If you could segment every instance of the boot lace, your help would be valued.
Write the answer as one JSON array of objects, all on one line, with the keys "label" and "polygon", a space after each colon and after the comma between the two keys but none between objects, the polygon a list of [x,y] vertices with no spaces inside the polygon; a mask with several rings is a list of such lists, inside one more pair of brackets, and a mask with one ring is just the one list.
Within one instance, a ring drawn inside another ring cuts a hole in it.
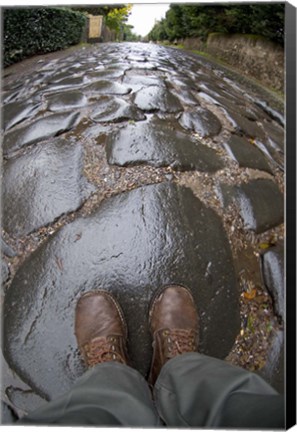
[{"label": "boot lace", "polygon": [[190,329],[166,329],[162,331],[163,340],[165,344],[164,349],[165,347],[165,356],[169,359],[181,354],[188,352],[193,352],[197,351],[197,331]]},{"label": "boot lace", "polygon": [[88,366],[94,366],[98,364],[110,361],[117,361],[121,363],[126,363],[124,356],[120,353],[121,349],[118,337],[108,336],[107,338],[103,337],[99,337],[84,345],[84,352]]}]

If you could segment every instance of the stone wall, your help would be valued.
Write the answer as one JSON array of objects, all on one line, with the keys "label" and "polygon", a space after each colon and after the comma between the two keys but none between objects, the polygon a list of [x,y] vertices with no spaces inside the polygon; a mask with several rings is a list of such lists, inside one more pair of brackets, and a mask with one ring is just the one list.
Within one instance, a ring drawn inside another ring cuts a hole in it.
[{"label": "stone wall", "polygon": [[185,48],[185,49],[202,51],[206,51],[206,42],[199,38],[186,38],[179,41]]},{"label": "stone wall", "polygon": [[185,39],[179,42],[183,44],[186,49],[203,51],[237,68],[246,75],[257,79],[266,86],[284,92],[284,78],[285,74],[284,67],[284,50],[281,46],[270,41],[260,36],[235,34],[231,35],[225,34],[213,33],[208,36],[207,42],[203,42],[200,38]]},{"label": "stone wall", "polygon": [[116,41],[116,32],[113,30],[109,29],[109,26],[108,28],[104,22],[102,29],[102,42],[112,42]]},{"label": "stone wall", "polygon": [[[103,16],[96,16],[88,15],[84,29],[82,33],[81,42],[95,43],[100,42],[112,42],[116,41],[116,32],[110,29],[106,25]],[[94,23],[92,29],[92,20],[100,18],[100,20]],[[95,29],[95,34],[94,32]]]}]

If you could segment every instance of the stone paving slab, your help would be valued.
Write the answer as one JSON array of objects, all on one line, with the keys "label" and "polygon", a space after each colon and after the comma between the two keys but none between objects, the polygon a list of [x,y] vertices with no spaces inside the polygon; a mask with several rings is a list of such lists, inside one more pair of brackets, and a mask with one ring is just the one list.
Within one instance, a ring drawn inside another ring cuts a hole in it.
[{"label": "stone paving slab", "polygon": [[4,241],[2,237],[1,238],[1,252],[5,254],[8,257],[13,257],[17,256],[17,253]]},{"label": "stone paving slab", "polygon": [[225,108],[225,112],[227,113],[229,119],[233,125],[236,131],[245,135],[246,137],[263,140],[264,138],[264,131],[259,127],[255,121],[252,121],[240,114],[230,109]]},{"label": "stone paving slab", "polygon": [[284,115],[274,109],[265,101],[258,99],[256,101],[255,99],[255,104],[263,109],[270,117],[276,121],[283,127],[285,126],[285,120]]},{"label": "stone paving slab", "polygon": [[216,185],[215,190],[219,200],[222,207],[226,208],[231,204],[233,203],[235,199],[234,186],[232,185],[227,184],[223,183],[220,183]]},{"label": "stone paving slab", "polygon": [[257,147],[245,138],[240,137],[235,135],[231,135],[231,137],[225,145],[225,147],[233,159],[238,163],[240,167],[247,167],[251,168],[265,171],[273,175],[273,172],[269,165],[265,156]]},{"label": "stone paving slab", "polygon": [[236,199],[239,205],[241,215],[244,221],[245,227],[250,230],[254,231],[258,233],[264,232],[269,229],[282,223],[284,219],[284,200],[283,196],[274,182],[270,180],[262,179],[257,179],[235,187]]},{"label": "stone paving slab", "polygon": [[1,282],[2,284],[6,282],[8,280],[9,276],[10,273],[9,268],[6,262],[2,259],[1,260]]},{"label": "stone paving slab", "polygon": [[268,139],[271,146],[277,150],[284,152],[284,140],[285,136],[284,129],[279,126],[279,125],[271,123],[265,122],[264,124],[263,122],[263,127],[268,136]]},{"label": "stone paving slab", "polygon": [[282,151],[276,150],[274,145],[271,145],[270,141],[265,139],[261,141],[259,140],[255,140],[255,144],[267,157],[271,162],[272,164],[276,166],[283,171],[284,171],[284,154]]},{"label": "stone paving slab", "polygon": [[236,186],[222,183],[216,184],[216,191],[222,207],[226,208],[234,202],[237,206],[245,225],[245,229],[253,231],[257,233],[262,233],[270,229],[283,223],[284,217],[284,204],[283,197],[278,188],[272,180],[264,179],[258,179]]},{"label": "stone paving slab", "polygon": [[193,107],[193,106],[197,107],[199,104],[199,103],[193,92],[187,89],[183,88],[177,89],[174,88],[170,90],[172,94],[178,98],[182,104],[184,106],[188,106]]},{"label": "stone paving slab", "polygon": [[41,103],[33,103],[29,101],[23,102],[13,102],[6,104],[3,108],[3,121],[2,126],[5,131],[20,123],[35,114],[39,111],[41,107]]},{"label": "stone paving slab", "polygon": [[36,91],[34,88],[30,88],[27,86],[23,86],[19,89],[17,89],[3,92],[2,97],[2,103],[6,104],[19,101],[23,101],[30,98],[32,100]]},{"label": "stone paving slab", "polygon": [[117,82],[113,82],[108,80],[99,80],[95,82],[84,87],[84,91],[92,95],[96,94],[119,95],[125,95],[131,92],[131,88],[121,84]]},{"label": "stone paving slab", "polygon": [[211,136],[218,135],[221,130],[222,126],[218,118],[210,111],[204,108],[200,107],[196,107],[196,108],[190,111],[185,112],[180,116],[179,122],[183,128],[188,129],[194,131],[199,134],[202,138]]},{"label": "stone paving slab", "polygon": [[278,330],[274,335],[269,349],[267,361],[263,369],[259,371],[259,375],[263,377],[267,382],[281,394],[284,394],[286,390],[284,382],[285,370],[285,356],[284,354],[285,350],[284,346],[285,342],[284,330]]},{"label": "stone paving slab", "polygon": [[4,354],[7,361],[20,377],[39,394],[52,398],[66,390],[84,370],[77,348],[74,333],[74,316],[75,304],[83,292],[100,288],[110,290],[119,301],[126,316],[129,332],[129,349],[133,364],[144,376],[148,373],[152,351],[147,319],[149,301],[156,289],[165,284],[172,283],[183,283],[191,289],[200,314],[200,352],[223,359],[230,350],[239,331],[239,311],[237,282],[229,243],[221,221],[217,214],[194,196],[190,189],[167,183],[143,187],[108,199],[90,217],[80,218],[59,230],[28,258],[18,271],[5,297],[4,312]]},{"label": "stone paving slab", "polygon": [[214,150],[202,144],[178,128],[178,124],[172,124],[167,120],[159,119],[153,116],[146,122],[139,122],[135,124],[131,124],[108,136],[106,148],[108,163],[123,166],[146,164],[154,166],[170,166],[175,169],[182,170],[192,170],[196,169],[201,171],[214,172],[223,168],[223,163]]},{"label": "stone paving slab", "polygon": [[21,236],[29,233],[53,221],[61,215],[78,209],[93,189],[82,176],[83,149],[79,144],[66,141],[62,139],[57,139],[51,143],[34,146],[25,154],[17,158],[10,159],[4,167],[3,186],[3,203],[5,207],[3,218],[3,226],[7,233],[14,236]]},{"label": "stone paving slab", "polygon": [[77,122],[80,114],[76,112],[68,112],[61,114],[53,114],[34,121],[27,126],[22,127],[7,133],[3,141],[3,152],[5,156],[21,148],[58,135],[71,129]]},{"label": "stone paving slab", "polygon": [[137,121],[146,119],[145,114],[134,105],[129,103],[122,99],[108,96],[104,96],[95,104],[90,116],[91,119],[96,122],[121,122],[125,120],[132,120]]},{"label": "stone paving slab", "polygon": [[60,91],[66,89],[71,89],[75,88],[80,87],[87,83],[87,80],[85,76],[69,77],[69,70],[68,73],[68,77],[60,80],[59,78],[56,84],[54,80],[52,84],[50,81],[48,88],[47,87],[46,92]]},{"label": "stone paving slab", "polygon": [[139,75],[139,71],[132,70],[128,72],[130,73],[126,73],[123,79],[123,83],[128,85],[128,86],[133,88],[134,91],[140,90],[142,88],[150,86],[165,86],[164,81],[159,77],[160,76],[143,74]]},{"label": "stone paving slab", "polygon": [[262,254],[261,259],[264,282],[272,296],[276,315],[280,317],[283,322],[284,320],[285,316],[285,303],[284,298],[285,294],[284,283],[284,243],[280,243],[275,246],[270,248]]},{"label": "stone paving slab", "polygon": [[95,70],[91,72],[88,71],[88,77],[93,77],[99,79],[117,79],[123,77],[125,72],[125,69],[118,68],[114,67],[115,68],[111,67],[109,68],[105,68],[101,69],[95,68]]},{"label": "stone paving slab", "polygon": [[183,108],[177,97],[172,94],[169,90],[162,86],[150,86],[145,88],[138,91],[134,96],[133,100],[136,105],[137,106],[144,111],[152,111],[159,110],[164,111],[169,113],[173,113],[178,112],[183,110]]},{"label": "stone paving slab", "polygon": [[[3,237],[17,251],[18,257],[4,255],[11,271],[4,289],[6,316],[5,354],[12,370],[4,384],[12,404],[18,403],[25,409],[36,405],[36,395],[19,379],[16,383],[17,374],[43,396],[51,397],[69,387],[84,370],[73,333],[74,306],[81,293],[100,285],[113,292],[123,305],[128,318],[133,365],[146,375],[150,364],[151,342],[145,320],[151,295],[160,284],[176,282],[190,286],[198,306],[201,323],[200,351],[222,358],[231,351],[233,361],[245,367],[262,367],[267,357],[267,379],[271,383],[283,384],[282,363],[283,344],[271,339],[272,349],[268,349],[268,327],[273,325],[273,335],[279,334],[278,316],[271,306],[264,314],[261,301],[270,304],[272,296],[261,279],[259,262],[254,263],[259,237],[268,238],[273,233],[282,239],[283,197],[276,184],[283,185],[284,140],[283,117],[263,100],[270,100],[261,89],[249,88],[247,84],[199,56],[151,44],[113,43],[83,47],[70,55],[59,53],[61,59],[48,61],[46,57],[34,66],[15,65],[18,72],[9,76],[2,93],[8,127],[5,136],[4,152],[7,159],[3,169],[13,173],[8,181],[12,196],[35,181],[43,187],[31,188],[26,208],[23,195],[14,206],[14,213],[21,211],[20,218],[34,220],[26,209],[40,205],[51,217],[37,231],[19,238],[13,231],[3,233]],[[80,159],[84,152],[84,173],[97,189],[78,212],[54,216],[51,212],[62,187],[63,202],[75,209],[80,197],[88,196],[90,191],[82,174]],[[66,151],[61,153],[63,165],[54,164],[56,155],[46,152],[61,140],[52,138],[63,133]],[[256,298],[242,302],[242,291],[250,284],[258,284]],[[233,270],[233,258],[236,271],[245,269],[246,286]],[[241,146],[228,142],[233,133],[240,135]],[[253,335],[246,327],[249,318],[255,319]],[[227,142],[233,148],[238,164],[224,146]],[[191,191],[177,185],[188,185],[202,201],[195,198]],[[77,170],[77,185],[73,174],[73,170]],[[247,245],[248,254],[239,249]],[[7,209],[12,206],[7,194]],[[239,213],[245,222],[245,231]],[[232,259],[229,242],[234,253]]]},{"label": "stone paving slab", "polygon": [[62,92],[54,95],[47,98],[48,103],[47,105],[47,109],[54,112],[65,111],[70,109],[74,109],[86,106],[88,103],[88,99],[82,92],[78,91],[71,91],[67,92]]}]

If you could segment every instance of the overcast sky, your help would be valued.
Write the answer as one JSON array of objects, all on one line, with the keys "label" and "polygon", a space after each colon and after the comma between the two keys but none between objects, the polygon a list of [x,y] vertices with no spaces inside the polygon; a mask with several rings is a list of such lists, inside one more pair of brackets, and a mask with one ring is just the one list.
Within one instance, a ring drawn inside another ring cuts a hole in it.
[{"label": "overcast sky", "polygon": [[165,14],[169,7],[169,3],[166,4],[159,3],[155,4],[133,4],[131,15],[130,15],[127,23],[134,26],[133,33],[143,36],[146,36],[155,24],[155,20],[159,20],[163,17],[165,17]]}]

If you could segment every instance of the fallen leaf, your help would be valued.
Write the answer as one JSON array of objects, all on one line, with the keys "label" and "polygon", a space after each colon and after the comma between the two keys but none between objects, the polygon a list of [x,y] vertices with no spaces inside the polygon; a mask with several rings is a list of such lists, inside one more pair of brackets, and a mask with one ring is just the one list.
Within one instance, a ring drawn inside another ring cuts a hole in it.
[{"label": "fallen leaf", "polygon": [[252,289],[248,291],[244,292],[244,298],[249,299],[247,300],[251,300],[255,298],[256,294],[256,292],[257,292],[255,288],[253,289]]},{"label": "fallen leaf", "polygon": [[260,249],[266,249],[270,247],[270,244],[268,243],[262,242],[264,243],[260,243],[259,245]]}]

